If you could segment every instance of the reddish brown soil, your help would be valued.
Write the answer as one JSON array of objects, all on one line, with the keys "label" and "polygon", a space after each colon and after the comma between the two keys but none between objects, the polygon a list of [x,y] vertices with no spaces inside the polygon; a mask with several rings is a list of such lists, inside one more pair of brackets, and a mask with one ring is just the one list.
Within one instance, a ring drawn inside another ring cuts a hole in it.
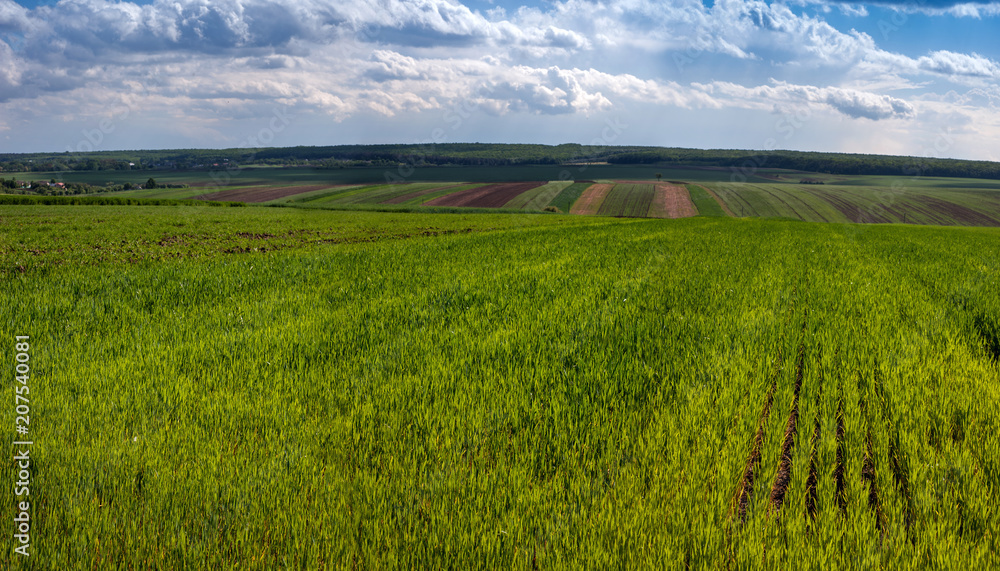
[{"label": "reddish brown soil", "polygon": [[273,187],[232,189],[198,196],[194,198],[201,200],[246,202],[257,203],[270,201],[307,192],[336,187],[329,185],[313,185],[309,186]]},{"label": "reddish brown soil", "polygon": [[578,200],[574,203],[571,209],[571,214],[596,215],[602,203],[607,195],[615,185],[613,184],[594,184],[585,190]]},{"label": "reddish brown soil", "polygon": [[400,204],[409,200],[448,188],[454,188],[462,186],[466,186],[467,183],[462,183],[438,187],[414,192],[392,198],[383,202],[383,204]]},{"label": "reddish brown soil", "polygon": [[493,184],[458,192],[440,197],[424,203],[425,206],[447,206],[470,207],[498,208],[503,206],[512,199],[524,192],[545,184],[544,182],[520,182],[518,183],[505,183]]},{"label": "reddish brown soil", "polygon": [[685,187],[674,185],[658,184],[655,188],[655,194],[649,212],[649,216],[655,218],[679,218],[697,216],[697,210],[690,199],[690,195]]}]

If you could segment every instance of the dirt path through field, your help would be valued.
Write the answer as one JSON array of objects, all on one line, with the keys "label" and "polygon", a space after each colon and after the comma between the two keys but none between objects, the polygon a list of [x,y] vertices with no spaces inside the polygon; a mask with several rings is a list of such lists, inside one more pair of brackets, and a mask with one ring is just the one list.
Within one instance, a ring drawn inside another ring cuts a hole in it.
[{"label": "dirt path through field", "polygon": [[649,209],[649,217],[658,218],[677,218],[692,217],[697,215],[697,211],[686,188],[682,186],[667,184],[657,184],[651,205]]},{"label": "dirt path through field", "polygon": [[592,215],[596,215],[600,207],[607,195],[615,185],[613,184],[595,184],[588,187],[576,202],[575,202],[570,211],[571,214]]}]

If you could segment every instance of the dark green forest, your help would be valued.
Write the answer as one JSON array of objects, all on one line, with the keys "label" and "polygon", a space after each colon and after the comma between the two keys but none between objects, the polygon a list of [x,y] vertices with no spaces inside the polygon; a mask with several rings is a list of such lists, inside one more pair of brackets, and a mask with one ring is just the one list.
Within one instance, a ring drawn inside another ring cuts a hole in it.
[{"label": "dark green forest", "polygon": [[587,162],[604,162],[620,165],[649,165],[735,168],[737,172],[752,172],[764,168],[848,175],[889,175],[962,177],[1000,179],[1000,162],[896,156],[791,151],[720,150],[627,146],[596,147],[573,144],[555,145],[517,144],[454,143],[450,144],[411,145],[398,144],[380,145],[303,146],[283,148],[108,151],[85,153],[50,153],[0,154],[0,173],[38,172],[132,170],[191,170],[252,165],[293,165],[332,169],[408,164],[416,166],[485,166],[554,165]]}]

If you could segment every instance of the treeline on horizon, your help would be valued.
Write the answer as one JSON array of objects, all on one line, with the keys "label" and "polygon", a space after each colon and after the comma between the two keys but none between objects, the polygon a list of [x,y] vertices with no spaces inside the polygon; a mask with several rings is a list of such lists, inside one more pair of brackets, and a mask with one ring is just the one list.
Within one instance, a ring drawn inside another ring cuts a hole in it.
[{"label": "treeline on horizon", "polygon": [[213,169],[251,165],[308,166],[319,168],[345,168],[409,164],[415,166],[481,166],[550,165],[584,162],[604,162],[620,165],[647,165],[708,167],[755,171],[763,167],[845,175],[911,175],[1000,179],[1000,162],[897,156],[792,151],[712,150],[639,146],[604,147],[569,144],[555,145],[517,144],[450,143],[422,145],[353,145],[244,149],[197,149],[8,154],[0,154],[0,173],[120,170],[170,170]]}]

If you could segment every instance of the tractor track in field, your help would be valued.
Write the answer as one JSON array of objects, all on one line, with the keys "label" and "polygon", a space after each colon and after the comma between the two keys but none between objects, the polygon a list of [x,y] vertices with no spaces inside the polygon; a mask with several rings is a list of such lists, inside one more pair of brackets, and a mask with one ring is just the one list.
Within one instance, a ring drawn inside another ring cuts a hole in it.
[{"label": "tractor track in field", "polygon": [[[736,516],[742,524],[746,522],[749,506],[753,498],[754,490],[755,473],[759,468],[761,461],[765,430],[777,387],[777,379],[774,377],[767,393],[764,406],[758,419],[757,429],[752,444],[751,450],[747,458],[736,496],[735,505]],[[780,361],[780,355],[777,360]]]},{"label": "tractor track in field", "polygon": [[735,189],[728,189],[724,191],[727,192],[733,197],[734,201],[738,202],[740,206],[741,212],[739,216],[734,215],[734,217],[759,217],[760,215],[750,202],[739,194]]},{"label": "tractor track in field", "polygon": [[[735,516],[740,523],[746,523],[748,511],[753,500],[755,482],[761,462],[766,428],[777,390],[777,382],[780,375],[784,358],[784,334],[782,334],[775,356],[771,364],[769,375],[770,383],[763,407],[757,421],[757,426],[745,464],[730,507],[730,518]],[[793,300],[789,312],[794,310],[795,299],[797,299],[797,286],[793,290]]]},{"label": "tractor track in field", "polygon": [[[760,468],[767,425],[777,392],[778,382],[784,361],[784,349],[786,334],[782,332],[769,372],[769,384],[764,403],[756,424],[756,428],[744,466],[730,502],[728,520],[736,520],[740,524],[745,524],[754,499],[755,485]],[[796,369],[793,390],[793,400],[782,439],[781,458],[769,495],[769,504],[772,511],[779,512],[791,481],[792,467],[792,457],[799,414],[799,397],[803,383],[805,366],[805,346],[808,321],[808,309],[804,309],[796,358]],[[790,304],[786,314],[782,331],[786,331],[799,300],[799,288],[796,284],[792,290]]]},{"label": "tractor track in field", "polygon": [[[784,189],[780,189],[780,191],[800,202],[803,206],[805,208],[812,212],[815,217],[814,221],[818,221],[826,223],[830,221],[805,200],[800,197],[793,194]],[[798,187],[799,190],[808,194],[809,190],[805,188]]]},{"label": "tractor track in field", "polygon": [[809,461],[808,474],[806,482],[806,493],[805,504],[806,514],[811,520],[815,520],[818,510],[818,474],[817,457],[821,436],[821,425],[819,411],[814,418],[813,431],[810,440],[810,444],[811,448]]},{"label": "tractor track in field", "polygon": [[877,399],[882,405],[882,417],[884,428],[889,435],[888,446],[888,452],[889,466],[896,489],[902,501],[903,506],[904,526],[911,541],[915,542],[914,527],[916,516],[913,498],[910,487],[909,466],[908,457],[900,442],[899,433],[892,425],[892,413],[890,396],[886,394],[880,368],[876,365],[873,382]]},{"label": "tractor track in field", "polygon": [[796,360],[796,368],[792,407],[788,416],[782,444],[780,462],[773,481],[770,494],[770,502],[772,510],[776,513],[780,511],[792,477],[793,461],[792,455],[794,451],[796,430],[799,416],[799,398],[803,381],[805,354],[805,347],[804,342],[799,344]]},{"label": "tractor track in field", "polygon": [[870,427],[866,432],[865,444],[866,448],[862,469],[862,478],[868,485],[868,492],[867,499],[869,509],[874,513],[876,527],[880,535],[880,543],[884,538],[886,530],[885,517],[881,500],[881,494],[876,466],[875,458],[874,441]]},{"label": "tractor track in field", "polygon": [[846,517],[847,509],[846,459],[847,455],[846,444],[846,431],[844,417],[844,396],[842,383],[838,383],[838,404],[835,418],[836,428],[836,462],[833,475],[835,483],[835,500],[842,516]]},{"label": "tractor track in field", "polygon": [[[819,461],[818,457],[821,444],[822,429],[823,399],[825,384],[824,368],[820,365],[817,369],[817,391],[814,404],[815,411],[812,434],[810,440],[810,452],[806,485],[805,510],[806,516],[814,522],[819,508],[818,501]],[[836,352],[833,360],[836,360]],[[821,349],[817,352],[822,353]]]},{"label": "tractor track in field", "polygon": [[762,186],[754,185],[752,188],[771,197],[780,204],[789,210],[795,218],[802,220],[807,220],[791,204],[770,190]]},{"label": "tractor track in field", "polygon": [[873,433],[871,416],[868,406],[868,402],[866,393],[867,383],[859,371],[858,376],[859,406],[865,426],[865,449],[862,464],[861,478],[868,485],[867,504],[875,519],[875,526],[879,534],[879,544],[883,543],[886,532],[886,520],[882,503],[882,496],[877,467],[877,458]]}]

